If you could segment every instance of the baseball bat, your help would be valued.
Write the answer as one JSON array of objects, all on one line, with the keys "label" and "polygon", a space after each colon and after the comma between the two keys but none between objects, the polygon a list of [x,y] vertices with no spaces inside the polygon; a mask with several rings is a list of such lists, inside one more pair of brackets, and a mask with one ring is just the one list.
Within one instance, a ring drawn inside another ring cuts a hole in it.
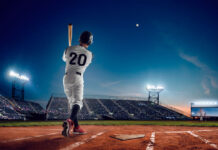
[{"label": "baseball bat", "polygon": [[71,46],[72,42],[72,36],[73,32],[72,34],[73,30],[73,26],[74,25],[70,24],[68,26],[68,38],[69,46]]}]

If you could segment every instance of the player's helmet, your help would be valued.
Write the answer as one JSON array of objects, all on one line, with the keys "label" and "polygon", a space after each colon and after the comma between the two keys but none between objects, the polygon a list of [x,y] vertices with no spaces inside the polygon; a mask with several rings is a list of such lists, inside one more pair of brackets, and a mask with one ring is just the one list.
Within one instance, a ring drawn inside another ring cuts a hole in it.
[{"label": "player's helmet", "polygon": [[91,45],[93,42],[93,37],[92,33],[88,31],[84,31],[80,36],[79,42],[80,41],[82,43],[89,45]]}]

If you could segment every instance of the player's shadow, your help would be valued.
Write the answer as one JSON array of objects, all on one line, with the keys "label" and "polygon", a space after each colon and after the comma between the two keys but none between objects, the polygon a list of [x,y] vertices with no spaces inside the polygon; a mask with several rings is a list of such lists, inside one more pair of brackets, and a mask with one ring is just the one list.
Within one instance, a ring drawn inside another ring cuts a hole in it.
[{"label": "player's shadow", "polygon": [[22,141],[24,142],[18,144],[18,149],[29,150],[29,149],[34,150],[47,150],[51,149],[54,150],[58,150],[62,148],[77,142],[80,142],[85,139],[84,135],[70,135],[70,137],[65,137],[60,134],[57,138],[57,136],[49,136],[42,138],[37,138],[25,141]]}]

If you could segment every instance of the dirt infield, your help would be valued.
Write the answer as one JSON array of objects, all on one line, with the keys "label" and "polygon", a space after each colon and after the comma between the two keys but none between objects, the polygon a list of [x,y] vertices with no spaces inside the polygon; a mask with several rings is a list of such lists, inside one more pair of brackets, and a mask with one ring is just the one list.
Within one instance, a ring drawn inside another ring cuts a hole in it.
[{"label": "dirt infield", "polygon": [[[119,126],[101,126],[87,125],[82,127],[88,132],[86,135],[72,135],[68,138],[64,137],[60,134],[62,129],[61,126],[52,126],[30,127],[0,127],[0,149],[3,150],[21,149],[42,150],[68,150],[72,149],[81,150],[93,149],[98,150],[146,150],[144,149],[151,150],[160,150],[197,149],[204,149],[211,150],[218,149],[218,127],[194,127],[172,126],[141,126],[137,125]],[[136,139],[132,140],[122,141],[109,137],[114,134],[145,134],[145,138]]]}]

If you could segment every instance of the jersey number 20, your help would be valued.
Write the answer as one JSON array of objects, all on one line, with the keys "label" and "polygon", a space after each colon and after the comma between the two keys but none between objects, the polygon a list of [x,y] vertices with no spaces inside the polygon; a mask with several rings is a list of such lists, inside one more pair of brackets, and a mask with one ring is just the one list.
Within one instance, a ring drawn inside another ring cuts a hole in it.
[{"label": "jersey number 20", "polygon": [[70,57],[72,57],[71,61],[70,59],[70,64],[73,65],[79,64],[77,65],[81,66],[84,66],[86,63],[87,58],[85,54],[81,54],[77,55],[76,53],[72,52],[71,54],[70,52]]}]

